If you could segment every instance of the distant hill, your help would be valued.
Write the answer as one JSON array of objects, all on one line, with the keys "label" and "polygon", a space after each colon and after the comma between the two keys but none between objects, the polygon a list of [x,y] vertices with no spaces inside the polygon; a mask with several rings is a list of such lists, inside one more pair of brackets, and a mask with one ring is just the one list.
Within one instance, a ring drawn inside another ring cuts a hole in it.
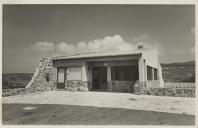
[{"label": "distant hill", "polygon": [[34,74],[19,73],[9,73],[7,74],[3,74],[2,77],[2,87],[5,88],[23,88],[28,84],[31,79],[33,75]]},{"label": "distant hill", "polygon": [[186,66],[184,67],[191,66],[195,66],[195,61],[194,60],[192,61],[183,62],[169,63],[168,64],[166,63],[167,64],[163,63],[161,64],[163,68],[164,67],[177,67]]},{"label": "distant hill", "polygon": [[165,64],[161,64],[162,67],[163,77],[166,83],[167,82],[195,82],[195,61],[189,61],[185,62],[181,62]]}]

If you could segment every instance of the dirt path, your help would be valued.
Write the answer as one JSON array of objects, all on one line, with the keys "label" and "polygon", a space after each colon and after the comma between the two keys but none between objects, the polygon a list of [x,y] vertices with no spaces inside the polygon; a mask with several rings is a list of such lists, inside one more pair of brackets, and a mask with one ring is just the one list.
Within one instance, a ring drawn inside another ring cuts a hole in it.
[{"label": "dirt path", "polygon": [[20,95],[7,97],[3,98],[3,104],[8,104],[12,103],[21,104],[57,104],[68,105],[89,106],[101,107],[110,108],[121,108],[125,109],[142,110],[149,111],[162,112],[173,113],[191,115],[195,115],[195,100],[196,99],[192,98],[170,97],[156,96],[136,95],[127,93],[120,93],[98,92],[77,92],[57,91],[48,91],[48,92]]},{"label": "dirt path", "polygon": [[64,105],[52,104],[3,104],[3,114],[2,112],[3,117],[2,119],[3,125],[60,125],[195,125],[195,116],[189,115],[178,114],[158,112],[138,110],[127,109],[117,108],[107,108],[99,107],[81,106]]}]

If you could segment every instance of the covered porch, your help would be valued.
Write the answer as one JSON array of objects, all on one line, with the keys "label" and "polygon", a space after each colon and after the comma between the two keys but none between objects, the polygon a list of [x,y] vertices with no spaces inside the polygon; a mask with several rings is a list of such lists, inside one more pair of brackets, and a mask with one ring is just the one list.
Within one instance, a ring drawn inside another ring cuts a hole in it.
[{"label": "covered porch", "polygon": [[104,61],[92,62],[88,62],[86,63],[88,71],[87,73],[88,77],[87,78],[89,90],[94,91],[104,91],[123,92],[133,92],[135,81],[139,80],[139,74],[138,63],[138,59],[133,59],[135,60],[131,60],[111,61]]}]

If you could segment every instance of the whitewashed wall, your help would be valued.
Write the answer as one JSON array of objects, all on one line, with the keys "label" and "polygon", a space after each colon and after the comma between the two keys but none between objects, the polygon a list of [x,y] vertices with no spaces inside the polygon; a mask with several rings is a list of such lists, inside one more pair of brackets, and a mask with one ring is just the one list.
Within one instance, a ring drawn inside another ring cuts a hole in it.
[{"label": "whitewashed wall", "polygon": [[158,69],[159,60],[158,59],[158,54],[157,50],[145,50],[141,51],[143,52],[143,57],[146,61],[146,65],[148,65],[157,69]]},{"label": "whitewashed wall", "polygon": [[78,67],[67,67],[67,72],[66,70],[67,73],[66,80],[81,80],[82,78],[82,74],[81,76],[82,72],[82,68],[80,66]]}]

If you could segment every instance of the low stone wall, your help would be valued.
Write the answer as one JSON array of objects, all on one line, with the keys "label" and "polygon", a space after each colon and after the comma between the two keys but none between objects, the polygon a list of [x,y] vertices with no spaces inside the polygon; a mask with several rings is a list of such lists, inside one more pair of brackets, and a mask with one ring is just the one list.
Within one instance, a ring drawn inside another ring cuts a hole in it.
[{"label": "low stone wall", "polygon": [[145,93],[147,95],[151,95],[162,96],[166,96],[181,97],[195,97],[195,89],[180,89],[176,88],[178,89],[174,88],[147,88],[147,89]]},{"label": "low stone wall", "polygon": [[88,91],[88,85],[86,81],[76,80],[69,80],[65,81],[65,89],[69,91]]},{"label": "low stone wall", "polygon": [[181,88],[190,89],[194,89],[195,87],[195,83],[190,83],[176,82],[167,82],[166,84],[165,82],[165,87],[168,88]]},{"label": "low stone wall", "polygon": [[39,66],[36,70],[36,71],[33,76],[31,80],[26,87],[27,91],[30,92],[44,91],[51,90],[55,89],[56,85],[55,78],[56,78],[55,76],[56,74],[54,66],[53,68],[53,63],[51,58],[50,57],[48,58],[42,58],[39,62]]},{"label": "low stone wall", "polygon": [[140,82],[137,81],[135,84],[134,89],[134,93],[140,95],[148,95],[165,96],[182,97],[195,97],[195,88],[185,88],[187,87],[181,88],[183,87],[177,88],[173,88],[173,85],[172,88],[165,87],[161,88],[158,85],[159,82],[158,81],[154,81]]},{"label": "low stone wall", "polygon": [[26,89],[24,88],[16,88],[14,89],[2,89],[2,97],[13,96],[13,95],[24,94],[28,93]]},{"label": "low stone wall", "polygon": [[133,81],[112,81],[108,83],[108,91],[113,92],[124,92],[133,93],[134,91],[134,86],[135,82]]},{"label": "low stone wall", "polygon": [[145,94],[146,87],[146,83],[144,82],[142,82],[136,81],[134,87],[134,94],[140,95],[141,94]]}]

